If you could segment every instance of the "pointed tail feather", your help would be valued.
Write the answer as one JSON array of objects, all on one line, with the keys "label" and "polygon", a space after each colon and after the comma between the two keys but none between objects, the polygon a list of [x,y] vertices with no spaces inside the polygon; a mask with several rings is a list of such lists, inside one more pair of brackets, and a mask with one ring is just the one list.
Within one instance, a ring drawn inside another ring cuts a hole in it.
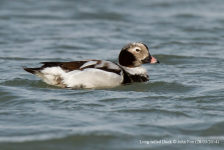
[{"label": "pointed tail feather", "polygon": [[43,68],[23,68],[24,70],[30,73],[34,74],[42,69]]}]

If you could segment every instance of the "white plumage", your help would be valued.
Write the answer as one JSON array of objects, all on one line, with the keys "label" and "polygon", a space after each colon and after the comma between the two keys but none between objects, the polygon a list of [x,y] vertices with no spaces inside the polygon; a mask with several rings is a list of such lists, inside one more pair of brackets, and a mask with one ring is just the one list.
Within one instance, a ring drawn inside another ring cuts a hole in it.
[{"label": "white plumage", "polygon": [[[115,69],[120,70],[119,66],[118,66],[111,62],[107,61],[101,61],[101,63],[97,65],[97,61],[88,61],[80,67],[80,69],[85,68],[87,69],[79,70],[75,70],[68,72],[67,72],[60,67],[48,67],[35,73],[38,77],[42,78],[47,84],[65,87],[79,87],[77,88],[83,87],[88,88],[101,87],[116,86],[121,84],[123,80],[123,76],[115,73],[102,70],[96,68],[101,68],[106,67],[105,65],[106,63],[108,69]],[[94,65],[95,65],[95,68],[89,68],[87,67]]]},{"label": "white plumage", "polygon": [[74,71],[64,74],[60,75],[63,80],[62,82],[69,87],[83,87],[90,88],[99,87],[103,87],[116,86],[121,84],[123,80],[123,76],[115,74],[116,73],[107,72],[99,69],[89,68],[90,69],[86,69],[83,71]]}]

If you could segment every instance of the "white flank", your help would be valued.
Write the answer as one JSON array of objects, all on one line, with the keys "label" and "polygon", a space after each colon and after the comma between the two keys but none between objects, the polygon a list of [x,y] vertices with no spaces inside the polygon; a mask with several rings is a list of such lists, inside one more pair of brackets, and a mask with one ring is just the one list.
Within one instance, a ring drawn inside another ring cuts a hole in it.
[{"label": "white flank", "polygon": [[51,85],[56,85],[57,83],[56,81],[57,77],[61,76],[61,75],[66,73],[64,70],[59,67],[48,67],[44,69],[38,73],[36,73],[37,76],[41,78],[47,83]]},{"label": "white flank", "polygon": [[58,66],[59,67],[49,67],[45,68],[41,71],[43,74],[47,74],[58,75],[56,76],[64,74],[65,72],[62,68]]},{"label": "white flank", "polygon": [[89,68],[82,71],[79,71],[77,70],[66,73],[61,76],[61,79],[63,79],[63,84],[67,85],[67,87],[83,87],[87,88],[102,87],[116,86],[121,84],[123,80],[123,76],[120,76],[114,73],[109,72],[98,69],[93,68]]}]

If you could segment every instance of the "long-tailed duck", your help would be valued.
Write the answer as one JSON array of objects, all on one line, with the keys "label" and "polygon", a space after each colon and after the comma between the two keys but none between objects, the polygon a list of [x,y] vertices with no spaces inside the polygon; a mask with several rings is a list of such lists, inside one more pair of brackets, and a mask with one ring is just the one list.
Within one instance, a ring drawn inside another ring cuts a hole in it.
[{"label": "long-tailed duck", "polygon": [[39,68],[24,68],[24,70],[28,72],[36,75],[41,78],[48,84],[57,86],[61,87],[76,88],[86,88],[103,87],[107,87],[116,86],[122,84],[137,82],[145,82],[149,80],[148,74],[146,69],[140,66],[145,63],[159,63],[159,61],[150,55],[148,48],[145,44],[138,42],[130,43],[123,47],[119,55],[119,64],[110,61],[98,60],[89,60],[66,62],[41,62],[42,66]]}]

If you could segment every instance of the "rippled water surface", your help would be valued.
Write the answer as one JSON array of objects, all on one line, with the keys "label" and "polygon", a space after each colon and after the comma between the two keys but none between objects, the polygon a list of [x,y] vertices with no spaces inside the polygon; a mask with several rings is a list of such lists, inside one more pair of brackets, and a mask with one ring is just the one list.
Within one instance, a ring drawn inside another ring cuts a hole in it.
[{"label": "rippled water surface", "polygon": [[[203,150],[218,149],[222,150],[224,146],[224,24],[224,0],[143,0],[139,1],[131,0],[101,0],[97,1],[77,0],[0,0],[0,7],[0,132],[0,150],[18,150],[39,149],[43,150],[106,149],[122,150],[137,149],[156,149],[163,150],[186,149]],[[148,45],[151,54],[162,63],[151,65],[144,65],[150,76],[150,81],[146,83],[139,83],[103,89],[63,89],[48,85],[22,69],[24,67],[39,67],[39,62],[48,61],[70,61],[86,59],[99,59],[116,61],[121,48],[128,43],[140,41]],[[167,140],[211,140],[219,140],[219,144],[140,144],[140,141]]]}]

